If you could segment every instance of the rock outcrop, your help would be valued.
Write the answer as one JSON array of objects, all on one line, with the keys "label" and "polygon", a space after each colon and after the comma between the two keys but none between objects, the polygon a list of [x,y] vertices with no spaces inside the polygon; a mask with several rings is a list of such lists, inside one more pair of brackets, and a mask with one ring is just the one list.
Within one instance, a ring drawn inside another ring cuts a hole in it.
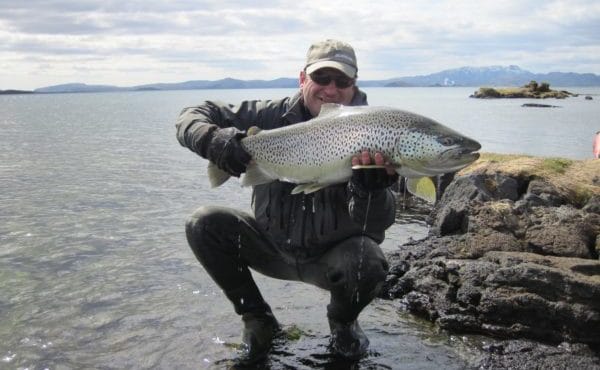
[{"label": "rock outcrop", "polygon": [[578,96],[565,90],[552,90],[547,82],[539,84],[535,81],[531,81],[530,83],[521,87],[509,87],[501,88],[481,87],[469,97],[476,98],[490,99],[497,98],[527,98],[542,99],[551,98],[562,99],[573,96]]},{"label": "rock outcrop", "polygon": [[[562,351],[567,360],[570,352],[563,348],[578,348],[579,353],[588,354],[577,360],[600,368],[600,263],[600,187],[597,182],[600,172],[600,161],[565,161],[566,165],[553,174],[552,170],[533,171],[525,165],[500,168],[498,161],[492,160],[485,164],[476,164],[470,173],[459,176],[449,186],[431,213],[431,228],[428,238],[404,244],[388,256],[391,268],[382,296],[400,300],[406,309],[430,320],[452,333],[476,333],[509,340],[500,350],[491,348],[479,366],[487,369],[490,363],[500,364],[515,361],[511,366],[517,368],[518,361],[525,361],[535,352]],[[514,348],[527,348],[537,346],[535,350],[520,351]],[[530,162],[543,163],[543,159],[528,158]]]}]

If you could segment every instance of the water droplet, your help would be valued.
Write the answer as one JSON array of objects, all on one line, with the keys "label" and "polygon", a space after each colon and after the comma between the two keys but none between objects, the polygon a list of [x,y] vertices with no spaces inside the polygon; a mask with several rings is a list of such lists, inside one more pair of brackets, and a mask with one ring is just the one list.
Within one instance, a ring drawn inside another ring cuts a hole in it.
[{"label": "water droplet", "polygon": [[244,303],[244,298],[240,298],[240,304],[243,305]]},{"label": "water droplet", "polygon": [[[213,343],[218,344],[224,344],[225,342],[225,341],[221,339],[217,336],[217,337],[212,338]],[[209,360],[205,358],[204,360],[207,361]]]},{"label": "water droplet", "polygon": [[16,356],[16,354],[14,353],[10,353],[8,354],[2,358],[2,361],[8,363],[12,361],[13,361]]}]

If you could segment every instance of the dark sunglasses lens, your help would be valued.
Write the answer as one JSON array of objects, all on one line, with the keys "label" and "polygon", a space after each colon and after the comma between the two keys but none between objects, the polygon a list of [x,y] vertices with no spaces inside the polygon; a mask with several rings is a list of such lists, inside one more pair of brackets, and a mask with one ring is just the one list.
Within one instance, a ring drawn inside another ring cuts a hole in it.
[{"label": "dark sunglasses lens", "polygon": [[353,80],[347,77],[344,77],[340,76],[335,79],[335,83],[336,87],[341,89],[346,88],[347,88],[352,85]]},{"label": "dark sunglasses lens", "polygon": [[341,89],[346,88],[352,85],[353,79],[343,76],[339,76],[333,77],[329,75],[323,74],[325,75],[317,74],[311,74],[310,77],[314,82],[322,86],[326,86],[330,84],[332,80],[335,82],[336,87]]},{"label": "dark sunglasses lens", "polygon": [[329,85],[332,79],[331,76],[327,75],[325,75],[311,74],[310,76],[311,80],[312,80],[319,85],[324,86],[325,86]]}]

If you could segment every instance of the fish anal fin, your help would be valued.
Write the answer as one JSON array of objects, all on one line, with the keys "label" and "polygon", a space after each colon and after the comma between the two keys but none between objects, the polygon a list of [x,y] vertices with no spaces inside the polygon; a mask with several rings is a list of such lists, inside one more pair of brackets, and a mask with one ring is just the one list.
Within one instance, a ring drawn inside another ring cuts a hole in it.
[{"label": "fish anal fin", "polygon": [[309,194],[317,191],[328,186],[330,184],[316,183],[305,183],[303,184],[299,184],[292,189],[291,194],[297,194],[302,193]]},{"label": "fish anal fin", "polygon": [[408,191],[412,194],[432,204],[434,204],[436,200],[436,187],[431,178],[427,177],[423,177],[419,178],[411,178],[407,179],[406,186]]}]

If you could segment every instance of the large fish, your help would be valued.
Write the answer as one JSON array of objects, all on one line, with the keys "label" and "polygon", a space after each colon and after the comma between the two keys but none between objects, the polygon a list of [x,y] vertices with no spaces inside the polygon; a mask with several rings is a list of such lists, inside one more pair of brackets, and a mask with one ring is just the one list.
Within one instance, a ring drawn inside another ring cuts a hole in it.
[{"label": "large fish", "polygon": [[[248,136],[241,140],[242,147],[252,156],[252,160],[241,180],[242,186],[252,186],[279,180],[298,184],[292,193],[311,193],[329,185],[348,181],[352,174],[351,158],[363,151],[381,152],[395,168],[398,174],[407,178],[407,188],[416,195],[431,201],[431,181],[428,177],[459,170],[479,158],[480,144],[433,120],[417,114],[389,107],[363,106],[353,107],[334,104],[324,104],[319,115],[309,121],[271,130],[260,130],[254,127],[248,130]],[[219,186],[229,178],[228,174],[209,162],[208,174],[212,187]]]}]

